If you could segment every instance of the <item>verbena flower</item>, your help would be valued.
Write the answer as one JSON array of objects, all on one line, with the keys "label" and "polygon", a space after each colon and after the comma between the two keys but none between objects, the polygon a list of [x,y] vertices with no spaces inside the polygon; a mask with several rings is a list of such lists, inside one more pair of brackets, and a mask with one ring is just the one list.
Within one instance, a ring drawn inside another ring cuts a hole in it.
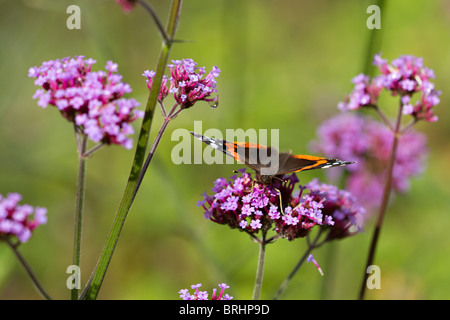
[{"label": "verbena flower", "polygon": [[31,236],[34,229],[47,222],[47,209],[42,207],[33,207],[27,204],[19,205],[19,203],[22,199],[21,195],[17,193],[9,193],[6,197],[0,196],[0,239],[4,237],[16,237],[20,243],[27,242]]},{"label": "verbena flower", "polygon": [[294,191],[298,180],[295,174],[285,176],[283,181],[276,181],[271,185],[263,185],[253,181],[252,176],[243,169],[239,170],[241,176],[233,175],[228,182],[224,177],[216,180],[212,189],[214,195],[203,194],[204,200],[198,202],[198,206],[202,206],[205,210],[204,217],[214,222],[227,225],[253,235],[262,230],[273,229],[279,236],[292,241],[297,238],[306,236],[315,226],[321,226],[331,230],[329,240],[351,235],[355,232],[349,232],[350,226],[357,221],[356,216],[365,213],[358,207],[352,207],[354,200],[350,194],[329,186],[327,192],[324,191],[325,185],[319,185],[316,181],[306,186],[299,186],[300,191]]},{"label": "verbena flower", "polygon": [[[358,200],[362,204],[368,209],[372,208],[380,203],[383,191],[387,165],[389,159],[393,141],[393,132],[381,123],[362,115],[347,113],[343,113],[327,120],[321,124],[317,131],[318,138],[311,143],[311,147],[315,152],[319,152],[331,157],[344,158],[350,161],[356,161],[355,165],[326,173],[333,174],[347,172],[345,189],[352,193]],[[423,172],[425,161],[427,155],[426,136],[411,129],[400,136],[393,171],[393,179],[392,186],[394,191],[401,193],[408,191],[410,187],[410,179]],[[337,179],[337,176],[331,178]]]},{"label": "verbena flower", "polygon": [[433,107],[437,105],[440,101],[439,96],[442,92],[435,90],[434,85],[430,80],[435,78],[434,72],[423,65],[423,59],[410,55],[405,55],[393,60],[390,64],[378,54],[375,55],[373,63],[377,66],[381,74],[371,79],[362,73],[351,80],[355,84],[354,89],[349,95],[344,102],[339,103],[338,107],[341,111],[354,110],[367,106],[376,106],[378,97],[382,89],[390,91],[392,95],[400,95],[402,104],[402,113],[411,115],[417,120],[425,120],[431,122],[437,121],[438,117],[434,114]]},{"label": "verbena flower", "polygon": [[345,102],[339,102],[338,107],[341,111],[354,110],[361,108],[361,107],[375,105],[382,89],[382,81],[381,77],[377,77],[370,79],[368,75],[360,74],[351,79],[355,86],[353,90],[346,99]]},{"label": "verbena flower", "polygon": [[[178,292],[180,294],[180,298],[184,300],[208,300],[208,295],[209,295],[207,291],[200,291],[199,288],[203,285],[200,283],[198,284],[192,285],[191,288],[194,289],[194,293],[190,294],[188,289],[183,289]],[[218,284],[220,291],[218,295],[216,295],[217,291],[216,287],[215,289],[214,287],[211,299],[212,300],[229,300],[233,299],[233,297],[227,294],[223,294],[225,289],[228,289],[229,287],[227,284],[223,283],[219,284]]]},{"label": "verbena flower", "polygon": [[58,60],[45,61],[40,67],[33,67],[29,69],[29,77],[36,78],[35,84],[40,87],[32,98],[38,99],[38,105],[45,109],[49,104],[55,106],[68,121],[72,122],[95,143],[118,144],[128,149],[132,148],[132,139],[127,137],[135,132],[130,123],[143,116],[143,112],[136,109],[140,104],[134,99],[128,99],[122,98],[123,95],[132,91],[129,85],[122,81],[122,76],[117,73],[118,65],[109,60],[106,65],[106,71],[92,71],[92,65],[97,62],[92,59],[86,59],[82,56],[77,56],[73,58],[68,57]]},{"label": "verbena flower", "polygon": [[[197,63],[190,59],[184,59],[180,60],[172,60],[172,64],[168,65],[171,75],[170,77],[164,76],[158,98],[161,103],[170,93],[182,109],[190,108],[198,101],[208,101],[212,106],[216,106],[218,99],[217,95],[211,98],[212,93],[217,93],[216,80],[220,73],[220,69],[215,66],[211,70],[207,75],[204,67],[197,67]],[[147,87],[151,90],[156,72],[147,70],[143,74],[147,79]]]},{"label": "verbena flower", "polygon": [[117,3],[121,6],[123,11],[127,13],[131,11],[133,9],[137,2],[137,0],[116,0]]},{"label": "verbena flower", "polygon": [[320,266],[316,260],[314,258],[312,254],[310,254],[307,259],[307,262],[313,262],[313,263],[316,267],[321,275],[323,276],[324,274]]},{"label": "verbena flower", "polygon": [[338,239],[354,235],[362,230],[362,226],[366,211],[352,194],[348,191],[340,189],[333,185],[322,183],[318,179],[314,179],[305,186],[309,191],[309,196],[316,201],[322,202],[322,214],[330,220],[330,222],[322,224],[322,228],[328,231],[326,240]]}]

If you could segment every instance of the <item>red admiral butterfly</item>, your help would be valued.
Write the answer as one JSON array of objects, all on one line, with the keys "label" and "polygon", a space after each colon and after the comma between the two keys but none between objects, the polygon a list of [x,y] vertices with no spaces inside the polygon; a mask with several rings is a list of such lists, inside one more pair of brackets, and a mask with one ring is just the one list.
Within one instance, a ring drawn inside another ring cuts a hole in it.
[{"label": "red admiral butterfly", "polygon": [[295,155],[290,153],[284,152],[279,153],[275,148],[257,144],[244,142],[230,142],[212,138],[191,132],[196,138],[231,157],[251,168],[256,172],[256,180],[264,184],[271,184],[274,178],[279,178],[283,175],[307,170],[322,169],[337,166],[343,166],[355,163],[351,161],[344,161],[337,159],[330,159],[308,155]]}]

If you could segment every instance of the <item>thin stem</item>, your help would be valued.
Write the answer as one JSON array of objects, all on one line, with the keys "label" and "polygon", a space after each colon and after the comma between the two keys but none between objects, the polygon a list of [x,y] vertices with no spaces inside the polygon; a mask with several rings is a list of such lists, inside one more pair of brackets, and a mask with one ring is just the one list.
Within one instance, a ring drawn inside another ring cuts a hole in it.
[{"label": "thin stem", "polygon": [[171,40],[161,21],[156,13],[156,12],[152,6],[146,2],[142,0],[138,0],[138,2],[152,17],[163,39],[164,43],[168,44]]},{"label": "thin stem", "polygon": [[266,235],[267,230],[263,230],[262,234],[262,238],[259,241],[259,252],[257,268],[256,273],[256,277],[252,298],[252,300],[259,300],[260,298],[261,291],[263,279],[264,267],[265,257]]},{"label": "thin stem", "polygon": [[[83,207],[85,192],[85,187],[86,165],[87,158],[84,155],[86,150],[87,140],[87,136],[83,134],[79,139],[80,142],[78,158],[79,163],[78,168],[77,186],[76,195],[75,225],[74,238],[73,261],[73,265],[80,267],[81,246],[82,228]],[[78,300],[78,293],[79,289],[74,287],[71,291],[71,300]]]},{"label": "thin stem", "polygon": [[370,107],[373,107],[376,111],[377,113],[388,128],[393,132],[394,130],[390,122],[386,116],[377,105],[370,105]]},{"label": "thin stem", "polygon": [[408,131],[411,127],[417,123],[418,119],[416,118],[415,118],[399,132],[402,134],[403,134]]},{"label": "thin stem", "polygon": [[175,104],[172,108],[169,113],[164,119],[164,121],[155,139],[151,148],[144,164],[140,173],[136,186],[135,193],[137,193],[138,189],[139,189],[142,182],[144,176],[152,159],[157,147],[158,146],[163,134],[169,123],[182,109],[181,108],[176,112],[175,113],[176,108],[177,110],[178,104]]},{"label": "thin stem", "polygon": [[322,233],[322,228],[318,233],[315,239],[310,243],[308,240],[308,247],[304,254],[300,259],[296,265],[288,276],[283,282],[280,286],[273,299],[273,300],[277,300],[286,289],[294,276],[299,269],[312,251],[313,249],[317,248],[323,244],[325,242],[319,243],[319,239]]},{"label": "thin stem", "polygon": [[258,237],[253,234],[249,232],[245,231],[255,242],[259,243],[260,241],[260,239]]},{"label": "thin stem", "polygon": [[135,196],[142,182],[144,176],[152,159],[158,145],[165,130],[171,119],[172,118],[165,118],[163,123],[154,141],[150,151],[143,166],[139,177],[137,181],[135,190],[134,195]]},{"label": "thin stem", "polygon": [[173,119],[175,113],[179,113],[182,109],[181,108],[177,110],[177,107],[180,105],[177,103],[175,103],[172,107],[171,109],[166,117],[169,118]]},{"label": "thin stem", "polygon": [[8,238],[4,238],[5,241],[13,251],[16,256],[22,265],[25,269],[32,281],[37,290],[42,297],[48,300],[52,300],[51,296],[48,294],[41,284],[32,270],[30,266],[22,255],[18,250],[17,248],[18,244],[13,244]]},{"label": "thin stem", "polygon": [[179,109],[171,114],[170,117],[172,121],[183,109],[179,108],[181,109]]},{"label": "thin stem", "polygon": [[272,243],[279,238],[279,235],[275,235],[270,238],[266,240],[267,245],[268,243]]},{"label": "thin stem", "polygon": [[77,150],[78,154],[82,154],[81,149],[83,138],[83,132],[81,128],[74,123],[74,129],[76,141]]},{"label": "thin stem", "polygon": [[370,247],[366,265],[365,264],[364,275],[359,294],[359,298],[361,301],[364,297],[366,286],[366,282],[368,277],[367,270],[368,267],[373,264],[377,244],[382,224],[390,198],[394,163],[395,163],[397,146],[398,146],[400,125],[401,125],[402,109],[402,105],[400,101],[400,103],[396,123],[393,139],[392,149],[387,169],[387,173],[382,200]]},{"label": "thin stem", "polygon": [[[173,41],[164,41],[157,66],[154,81],[147,102],[146,109],[139,136],[135,155],[126,187],[109,235],[105,247],[89,280],[80,298],[85,299],[96,299],[102,284],[127,216],[130,210],[138,190],[137,185],[141,173],[148,142],[151,126],[164,71],[166,66]],[[167,33],[172,40],[176,31],[181,10],[182,0],[173,0],[167,29]]]},{"label": "thin stem", "polygon": [[158,101],[159,105],[160,103],[161,108],[161,112],[163,117],[165,118],[167,116],[165,108],[162,102]]},{"label": "thin stem", "polygon": [[98,144],[90,149],[91,150],[86,151],[83,155],[85,158],[89,158],[93,153],[97,151],[104,146],[106,145],[104,143],[100,143]]}]

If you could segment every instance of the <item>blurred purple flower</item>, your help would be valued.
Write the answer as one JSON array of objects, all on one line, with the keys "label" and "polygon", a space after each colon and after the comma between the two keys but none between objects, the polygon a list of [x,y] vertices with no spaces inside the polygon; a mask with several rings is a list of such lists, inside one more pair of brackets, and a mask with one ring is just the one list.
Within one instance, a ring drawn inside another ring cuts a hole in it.
[{"label": "blurred purple flower", "polygon": [[18,241],[22,243],[27,242],[31,236],[34,229],[47,222],[47,208],[37,207],[33,208],[32,206],[26,204],[22,205],[17,204],[23,199],[21,195],[17,193],[9,193],[6,198],[0,195],[0,239],[3,237],[17,237]]},{"label": "blurred purple flower", "polygon": [[[391,130],[382,124],[364,116],[348,113],[343,113],[323,122],[317,132],[318,139],[311,143],[311,147],[315,152],[319,152],[331,157],[344,158],[350,161],[356,161],[355,165],[340,169],[348,172],[345,189],[349,191],[369,210],[380,203],[384,185],[385,171],[392,147],[393,137]],[[400,136],[393,172],[393,190],[397,192],[405,192],[409,190],[411,177],[416,176],[423,172],[425,159],[427,154],[426,141],[426,136],[411,129]],[[334,170],[334,174],[345,171]],[[339,177],[331,177],[335,180]]]},{"label": "blurred purple flower", "polygon": [[129,85],[121,81],[123,77],[117,73],[118,65],[108,60],[105,71],[92,72],[91,67],[96,61],[92,59],[85,59],[81,55],[73,58],[67,57],[60,60],[52,60],[44,62],[40,67],[33,67],[29,69],[29,77],[36,78],[35,84],[42,88],[37,90],[33,98],[38,99],[38,105],[44,108],[50,105],[56,106],[63,116],[69,121],[73,122],[93,141],[97,143],[101,142],[107,144],[120,144],[129,150],[132,146],[132,139],[127,137],[135,132],[130,123],[143,116],[143,112],[135,109],[140,105],[135,99],[123,99],[123,95],[132,91]]},{"label": "blurred purple flower", "polygon": [[375,105],[377,101],[379,95],[382,89],[381,78],[379,77],[375,77],[371,81],[369,77],[363,74],[359,74],[352,79],[352,81],[355,85],[354,90],[350,93],[345,102],[340,102],[338,105],[338,109],[342,111],[353,110],[359,109],[364,106],[368,106]]},{"label": "blurred purple flower", "polygon": [[[432,108],[441,102],[438,96],[442,93],[434,89],[434,84],[429,80],[435,78],[434,72],[423,65],[423,59],[410,55],[405,55],[393,60],[390,64],[378,54],[375,55],[373,63],[379,68],[381,74],[371,79],[368,76],[361,74],[353,78],[352,82],[355,84],[354,89],[344,101],[338,104],[338,108],[342,111],[355,110],[367,106],[376,106],[378,97],[383,88],[392,94],[401,96],[403,108],[403,113],[411,115],[417,120],[425,120],[431,122],[437,121],[438,117],[434,113]],[[420,97],[414,103],[411,99],[417,92]]]},{"label": "blurred purple flower", "polygon": [[137,2],[137,0],[116,0],[117,3],[121,6],[123,11],[127,13],[131,11],[136,4]]}]

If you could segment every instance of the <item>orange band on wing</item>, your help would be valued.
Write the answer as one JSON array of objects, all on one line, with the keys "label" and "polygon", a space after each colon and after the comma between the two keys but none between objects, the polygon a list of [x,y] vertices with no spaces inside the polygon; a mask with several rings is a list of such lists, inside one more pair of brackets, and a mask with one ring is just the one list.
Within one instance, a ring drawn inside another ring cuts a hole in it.
[{"label": "orange band on wing", "polygon": [[268,147],[266,146],[253,143],[243,142],[236,142],[233,144],[237,147],[246,148],[255,148],[259,150],[260,149],[267,149]]},{"label": "orange band on wing", "polygon": [[227,153],[231,156],[238,161],[242,163],[245,163],[245,159],[241,159],[240,155],[237,152],[237,144],[235,143],[231,143],[225,142],[225,145]]},{"label": "orange band on wing", "polygon": [[[325,161],[325,164],[328,160],[326,158],[314,156],[308,155],[292,155],[292,157],[299,159],[311,160],[312,161]],[[324,162],[320,162],[322,163]]]},{"label": "orange band on wing", "polygon": [[308,155],[293,155],[294,158],[299,159],[304,159],[310,161],[315,161],[315,163],[311,165],[303,167],[300,169],[293,171],[294,172],[298,172],[312,169],[319,166],[327,163],[328,161],[328,159],[321,157],[314,156]]},{"label": "orange band on wing", "polygon": [[269,149],[266,146],[253,143],[241,142],[236,142],[232,143],[224,141],[227,153],[235,159],[240,162],[245,164],[247,160],[237,153],[238,148],[247,149],[258,149],[256,150],[265,149]]}]

